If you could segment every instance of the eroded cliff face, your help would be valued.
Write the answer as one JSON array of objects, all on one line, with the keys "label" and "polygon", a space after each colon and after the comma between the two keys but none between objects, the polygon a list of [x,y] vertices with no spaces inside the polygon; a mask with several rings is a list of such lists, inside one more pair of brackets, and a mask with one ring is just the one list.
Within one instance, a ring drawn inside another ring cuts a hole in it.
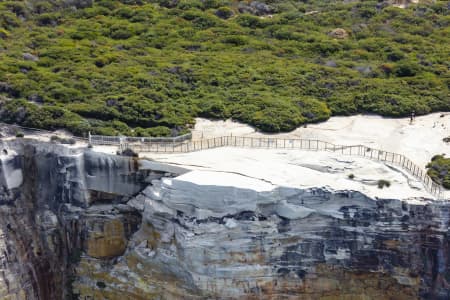
[{"label": "eroded cliff face", "polygon": [[324,188],[306,189],[279,187],[235,174],[220,175],[200,170],[196,177],[219,178],[203,184],[192,180],[193,176],[185,170],[150,162],[30,142],[15,142],[2,145],[8,151],[1,156],[0,181],[2,187],[0,198],[1,258],[0,299],[202,299],[218,298],[281,299],[448,299],[450,274],[448,227],[449,205],[417,198],[408,202],[391,199],[372,199],[356,191],[331,191]]},{"label": "eroded cliff face", "polygon": [[1,260],[0,279],[0,299],[76,299],[71,286],[76,277],[74,269],[83,255],[93,259],[112,259],[125,253],[129,237],[140,227],[142,219],[141,214],[126,203],[154,179],[172,175],[170,170],[175,170],[177,174],[182,173],[182,169],[161,167],[157,164],[153,164],[153,170],[141,168],[137,159],[115,156],[108,156],[90,151],[71,149],[52,144],[18,140],[10,142],[2,142],[0,160],[0,256]]}]

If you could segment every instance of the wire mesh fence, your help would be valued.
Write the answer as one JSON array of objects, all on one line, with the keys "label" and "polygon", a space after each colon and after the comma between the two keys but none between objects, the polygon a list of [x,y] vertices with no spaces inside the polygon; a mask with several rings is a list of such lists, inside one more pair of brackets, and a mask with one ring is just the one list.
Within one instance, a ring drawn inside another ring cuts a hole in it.
[{"label": "wire mesh fence", "polygon": [[182,153],[198,151],[222,147],[237,147],[248,148],[271,149],[293,149],[315,151],[328,151],[340,153],[344,155],[358,156],[370,159],[389,163],[400,167],[407,171],[422,182],[426,190],[439,199],[443,196],[441,186],[436,183],[428,176],[426,172],[404,155],[360,145],[353,145],[349,146],[343,145],[338,145],[319,140],[309,139],[295,139],[273,138],[251,137],[226,136],[207,139],[184,142],[160,142],[138,143],[121,143],[120,146],[123,150],[127,148],[131,149],[136,152],[178,153]]}]

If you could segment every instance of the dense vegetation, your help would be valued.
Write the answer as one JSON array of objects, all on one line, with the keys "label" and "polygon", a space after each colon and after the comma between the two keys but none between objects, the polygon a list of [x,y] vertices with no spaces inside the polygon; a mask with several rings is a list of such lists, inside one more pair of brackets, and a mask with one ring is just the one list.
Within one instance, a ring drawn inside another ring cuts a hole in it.
[{"label": "dense vegetation", "polygon": [[396,117],[408,115],[413,110],[418,114],[450,110],[449,88],[450,82],[450,19],[447,1],[415,5],[403,10],[379,1],[289,1],[283,0],[261,1],[271,6],[251,10],[249,1],[201,0],[100,0],[0,1],[0,119],[7,122],[15,122],[25,126],[47,128],[68,128],[79,135],[91,131],[104,134],[169,135],[184,131],[193,123],[196,116],[212,118],[232,118],[251,124],[264,131],[288,131],[304,123],[324,120],[333,115],[344,115],[364,112]]},{"label": "dense vegetation", "polygon": [[432,160],[427,166],[428,170],[427,174],[437,183],[443,185],[446,189],[450,189],[450,158],[446,158],[442,155],[435,155],[432,159]]}]

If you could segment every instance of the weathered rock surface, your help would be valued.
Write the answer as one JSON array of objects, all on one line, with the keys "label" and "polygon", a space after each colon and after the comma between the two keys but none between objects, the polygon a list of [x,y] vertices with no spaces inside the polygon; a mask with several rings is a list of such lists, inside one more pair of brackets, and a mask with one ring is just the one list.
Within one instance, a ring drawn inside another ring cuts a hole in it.
[{"label": "weathered rock surface", "polygon": [[185,170],[135,158],[112,156],[79,150],[70,150],[61,146],[23,141],[2,144],[9,154],[1,154],[0,181],[0,251],[0,298],[9,299],[260,299],[448,299],[450,274],[448,227],[450,215],[448,203],[429,201],[403,201],[392,199],[373,199],[357,191],[335,191],[319,187],[305,189],[282,187],[237,174],[197,171],[195,178]]},{"label": "weathered rock surface", "polygon": [[72,299],[73,294],[70,283],[73,279],[73,269],[83,255],[96,259],[112,259],[121,255],[126,251],[128,240],[141,224],[141,214],[134,208],[126,204],[129,199],[149,184],[152,179],[170,175],[170,171],[183,172],[182,168],[171,168],[153,163],[152,170],[141,167],[136,159],[116,156],[109,156],[92,152],[66,148],[54,144],[15,140],[1,143],[0,166],[0,290],[0,299]]},{"label": "weathered rock surface", "polygon": [[336,28],[329,32],[329,36],[330,36],[337,39],[344,39],[348,37],[348,34],[346,30],[341,28]]},{"label": "weathered rock surface", "polygon": [[[386,2],[397,7],[404,8],[414,4],[417,4],[421,1],[417,0],[391,0]],[[427,1],[423,1],[421,2],[425,2]]]},{"label": "weathered rock surface", "polygon": [[273,7],[267,4],[257,1],[240,1],[238,4],[238,9],[240,13],[247,13],[256,15],[261,16],[275,13],[276,11]]}]

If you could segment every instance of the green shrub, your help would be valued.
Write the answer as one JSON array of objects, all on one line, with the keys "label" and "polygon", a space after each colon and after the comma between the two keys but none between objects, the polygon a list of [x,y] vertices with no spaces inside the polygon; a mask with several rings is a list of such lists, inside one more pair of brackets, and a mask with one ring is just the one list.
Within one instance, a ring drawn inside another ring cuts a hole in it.
[{"label": "green shrub", "polygon": [[0,28],[0,37],[1,39],[5,39],[9,37],[10,34],[9,33],[6,29]]},{"label": "green shrub", "polygon": [[446,189],[450,189],[450,158],[447,158],[443,155],[436,155],[432,157],[431,162],[426,165],[427,170],[428,168],[427,173],[433,181],[441,185]]},{"label": "green shrub", "polygon": [[404,62],[399,62],[394,68],[394,73],[399,77],[409,77],[414,76],[419,72],[420,68],[421,67],[417,64],[412,62],[406,62],[408,61]]},{"label": "green shrub", "polygon": [[230,44],[236,46],[240,46],[244,45],[248,43],[248,38],[244,36],[233,35],[231,36],[227,36],[222,39],[222,42],[226,44]]},{"label": "green shrub", "polygon": [[218,25],[217,19],[215,16],[194,10],[189,10],[182,15],[185,20],[191,21],[195,28],[201,29],[205,29]]},{"label": "green shrub", "polygon": [[202,0],[203,5],[204,9],[211,9],[218,8],[222,5],[224,1],[220,0]]},{"label": "green shrub", "polygon": [[38,25],[43,26],[55,26],[58,24],[59,18],[60,17],[59,14],[53,13],[45,13],[40,15],[36,18],[36,20]]},{"label": "green shrub", "polygon": [[134,129],[134,135],[138,137],[169,137],[172,135],[172,131],[168,128],[164,126],[155,126],[157,127],[147,128],[143,129],[145,128],[138,127]]},{"label": "green shrub", "polygon": [[203,7],[203,2],[200,0],[180,0],[178,4],[177,3],[177,8],[184,10],[187,10],[195,8],[200,9],[204,8]]},{"label": "green shrub", "polygon": [[229,117],[230,115],[228,110],[224,103],[218,100],[213,100],[206,103],[206,104],[201,107],[201,111],[199,112],[199,116],[207,118],[218,119],[225,119]]},{"label": "green shrub", "polygon": [[234,13],[233,12],[230,8],[226,7],[221,7],[217,9],[215,13],[216,16],[222,19],[227,19],[233,16]]},{"label": "green shrub", "polygon": [[148,135],[146,136],[155,137],[167,137],[171,136],[171,132],[172,133],[170,129],[164,126],[158,126],[150,128],[149,128],[146,130]]},{"label": "green shrub", "polygon": [[255,16],[243,14],[244,15],[240,15],[236,18],[236,22],[240,25],[244,27],[255,28],[263,28],[269,25],[271,23],[270,22]]},{"label": "green shrub", "polygon": [[307,122],[318,122],[327,120],[331,116],[331,112],[326,103],[320,101],[316,99],[309,97],[305,97],[295,102],[301,110],[302,116],[306,118]]},{"label": "green shrub", "polygon": [[117,26],[112,26],[110,29],[110,37],[114,39],[127,39],[133,36],[133,32],[128,27],[124,26],[116,25]]},{"label": "green shrub", "polygon": [[15,14],[8,11],[0,11],[0,27],[2,27],[7,30],[11,30],[15,28],[20,26],[20,21],[18,17]]},{"label": "green shrub", "polygon": [[377,184],[378,188],[383,189],[384,187],[388,187],[386,188],[390,187],[391,184],[390,181],[382,179],[378,180]]}]

